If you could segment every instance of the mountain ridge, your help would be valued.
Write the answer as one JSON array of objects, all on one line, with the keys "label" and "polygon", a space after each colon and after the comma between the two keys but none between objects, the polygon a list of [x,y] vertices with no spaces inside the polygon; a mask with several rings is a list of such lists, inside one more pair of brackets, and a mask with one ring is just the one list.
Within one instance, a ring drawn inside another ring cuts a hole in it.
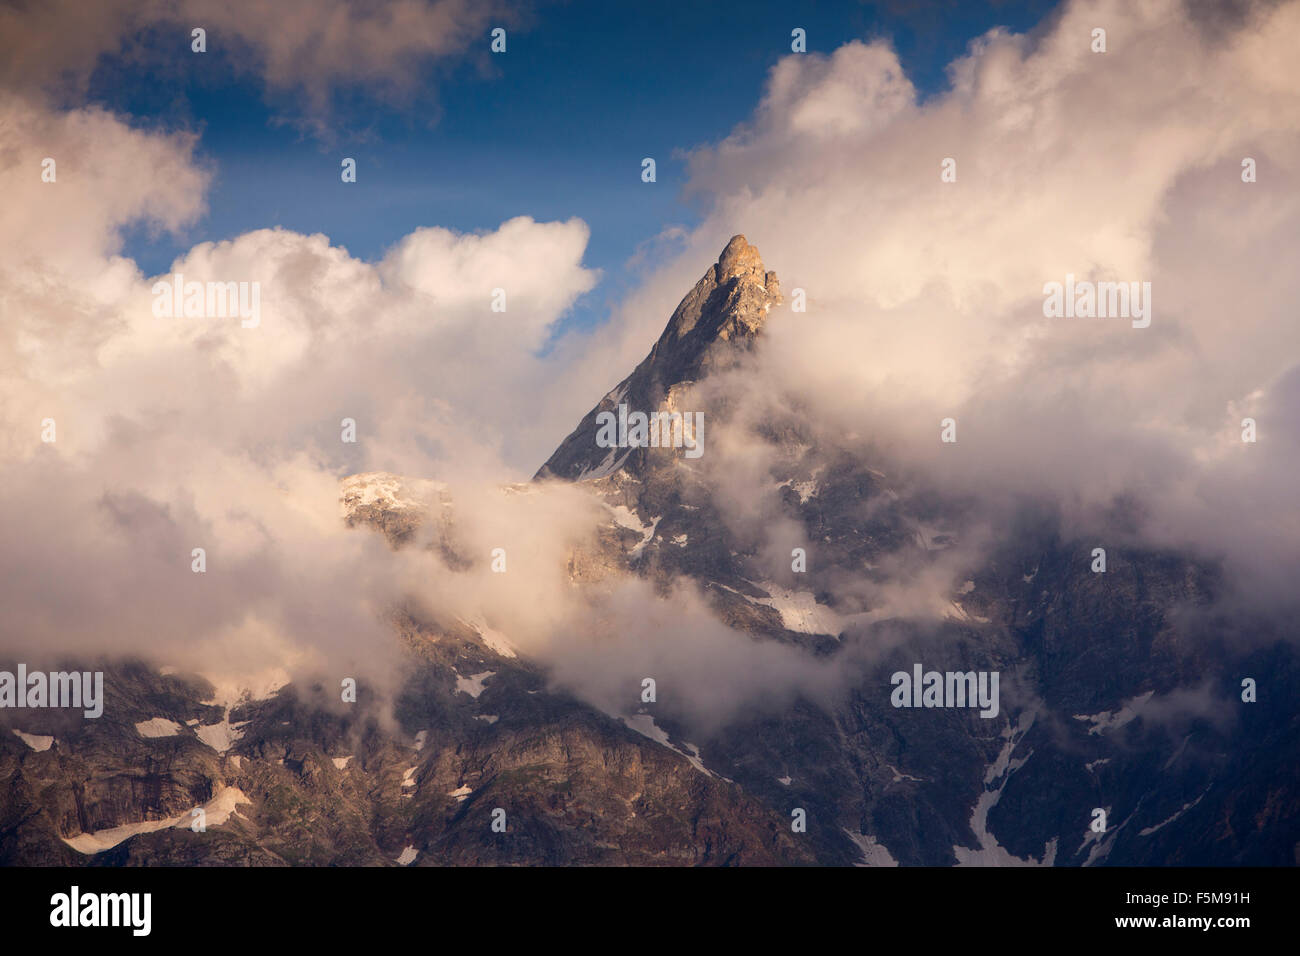
[{"label": "mountain ridge", "polygon": [[[206,681],[136,662],[110,664],[110,706],[102,721],[70,721],[56,712],[0,713],[0,863],[12,865],[775,865],[1289,865],[1300,862],[1300,725],[1283,709],[1239,703],[1241,677],[1254,675],[1271,690],[1300,681],[1300,661],[1289,643],[1233,643],[1243,625],[1229,620],[1207,637],[1193,613],[1212,607],[1222,582],[1213,570],[1177,552],[1112,547],[1105,575],[1090,570],[1092,542],[1066,535],[1058,515],[1024,512],[947,588],[938,572],[966,534],[964,506],[912,489],[863,453],[818,446],[816,429],[796,420],[749,437],[764,443],[765,522],[780,522],[791,537],[773,552],[723,501],[729,475],[685,459],[678,448],[632,448],[613,459],[596,442],[596,415],[622,404],[665,410],[714,373],[740,368],[781,296],[778,279],[740,234],[682,300],[644,360],[580,422],[531,481],[499,490],[526,500],[561,482],[589,495],[604,517],[592,538],[574,547],[564,573],[575,594],[598,594],[625,582],[650,581],[661,596],[687,584],[703,596],[713,617],[757,648],[779,646],[837,667],[837,691],[740,709],[716,727],[698,726],[668,692],[656,703],[605,711],[555,683],[548,667],[494,628],[492,607],[473,619],[411,605],[392,614],[406,669],[390,726],[365,688],[354,710],[308,681],[260,697],[218,703]],[[340,483],[341,518],[359,533],[381,533],[392,549],[425,548],[448,576],[492,574],[488,559],[459,538],[455,499],[441,482],[376,473],[349,476]],[[998,671],[1003,687],[999,716],[987,720],[967,709],[899,709],[891,703],[890,674],[920,663],[941,672]],[[935,592],[921,612],[890,611],[879,595],[889,587],[933,579]],[[199,805],[216,809],[206,834],[175,824]],[[491,833],[489,811],[507,808],[509,836]],[[807,569],[787,571],[791,541],[806,549]],[[1098,807],[1111,820],[1102,834],[1090,829]],[[805,812],[807,831],[791,830],[792,811]]]},{"label": "mountain ridge", "polygon": [[643,361],[589,411],[534,475],[534,480],[553,478],[576,480],[605,477],[622,466],[641,470],[650,462],[668,457],[648,448],[632,449],[627,455],[612,454],[596,445],[597,416],[622,404],[640,412],[677,411],[677,399],[681,392],[710,373],[732,366],[743,353],[753,348],[771,308],[784,302],[776,273],[766,270],[760,255],[741,233],[732,237],[717,259],[679,304]]}]

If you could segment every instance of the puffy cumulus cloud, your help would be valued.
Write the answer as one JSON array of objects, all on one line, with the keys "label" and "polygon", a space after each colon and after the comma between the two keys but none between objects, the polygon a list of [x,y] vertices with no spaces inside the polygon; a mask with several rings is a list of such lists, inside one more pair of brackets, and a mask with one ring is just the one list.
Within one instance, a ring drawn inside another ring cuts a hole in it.
[{"label": "puffy cumulus cloud", "polygon": [[915,102],[915,89],[904,74],[894,52],[883,44],[850,43],[838,49],[829,57],[785,57],[771,72],[766,95],[758,110],[757,122],[791,145],[802,144],[803,137],[832,140],[844,136],[861,137],[887,124]]},{"label": "puffy cumulus cloud", "polygon": [[[417,585],[379,537],[346,530],[339,513],[339,477],[379,469],[490,484],[528,475],[558,424],[541,420],[523,397],[548,371],[535,351],[561,313],[595,281],[580,264],[589,231],[583,222],[539,223],[521,217],[484,236],[425,230],[408,236],[380,263],[361,262],[323,236],[264,229],[192,248],[164,276],[143,276],[132,261],[115,255],[121,225],[142,219],[171,227],[200,210],[206,176],[193,164],[189,138],[133,131],[115,117],[95,112],[50,113],[12,98],[6,101],[8,200],[4,206],[0,352],[6,370],[0,414],[0,481],[15,497],[0,519],[0,599],[7,611],[0,647],[10,653],[141,653],[212,674],[324,668],[386,682],[393,676],[392,635],[383,614]],[[260,290],[256,325],[238,317],[166,315],[154,308],[175,273],[188,282],[236,283]],[[39,157],[51,137],[74,145],[59,150],[58,182],[41,184]],[[507,311],[491,311],[493,287],[507,289]],[[206,551],[206,573],[191,571],[194,548]],[[356,420],[356,443],[342,441],[344,418]]]},{"label": "puffy cumulus cloud", "polygon": [[[547,443],[556,425],[521,414],[518,383],[544,375],[535,351],[551,324],[595,279],[580,263],[588,228],[580,221],[544,224],[516,218],[490,236],[443,236],[434,244],[417,232],[378,264],[361,263],[322,235],[306,236],[278,229],[251,232],[229,241],[198,245],[173,263],[171,272],[148,279],[117,266],[116,282],[89,292],[71,278],[53,287],[47,275],[17,303],[5,334],[12,355],[29,354],[30,377],[9,382],[16,399],[24,387],[44,395],[78,428],[68,428],[58,446],[76,454],[103,441],[116,418],[157,418],[157,393],[168,392],[167,407],[210,419],[195,441],[256,437],[231,409],[256,410],[266,435],[281,434],[288,443],[316,440],[328,462],[431,474],[442,472],[453,455],[463,469],[481,448],[494,464],[498,449],[521,471],[536,459],[518,456],[512,438]],[[182,283],[244,283],[258,289],[258,323],[238,317],[191,318],[155,315],[154,303],[180,275]],[[363,440],[351,459],[338,449],[339,421],[354,417]],[[5,415],[14,431],[37,409],[32,402],[8,404]],[[506,312],[492,312],[494,282],[506,290]],[[86,307],[72,312],[61,307],[82,295]],[[33,451],[26,434],[11,448]]]},{"label": "puffy cumulus cloud", "polygon": [[[196,135],[188,133],[159,134],[135,130],[113,114],[94,108],[54,111],[26,97],[0,91],[0,175],[6,198],[0,209],[0,265],[11,284],[30,272],[32,285],[43,283],[48,272],[59,272],[83,278],[115,265],[105,260],[121,249],[121,227],[142,220],[155,229],[176,230],[192,222],[206,210],[204,195],[211,173],[195,160]],[[54,183],[43,181],[45,159],[53,159]]]},{"label": "puffy cumulus cloud", "polygon": [[214,24],[217,31],[233,34],[251,47],[269,84],[286,89],[301,87],[314,97],[323,97],[331,87],[343,83],[372,83],[390,91],[407,89],[423,62],[460,53],[476,39],[486,44],[489,24],[510,13],[506,4],[493,0],[389,0],[379,3],[350,0],[289,0],[274,5],[217,3],[212,0],[183,0],[181,16],[197,22],[201,16]]},{"label": "puffy cumulus cloud", "polygon": [[463,53],[475,39],[486,42],[489,24],[519,19],[518,8],[509,11],[504,3],[461,0],[280,0],[274,4],[212,0],[109,0],[89,5],[70,0],[0,6],[0,87],[82,93],[102,56],[129,53],[147,31],[172,32],[177,50],[190,51],[190,33],[195,26],[206,29],[208,52],[230,52],[232,65],[256,70],[272,90],[303,93],[316,119],[328,109],[331,92],[341,86],[364,85],[384,95],[409,95],[424,66]]},{"label": "puffy cumulus cloud", "polygon": [[464,236],[442,228],[422,228],[403,238],[386,257],[380,269],[386,281],[410,290],[433,308],[475,318],[461,325],[477,332],[494,329],[479,318],[485,299],[499,289],[504,293],[502,304],[512,317],[509,323],[496,323],[496,328],[508,328],[511,339],[524,349],[535,350],[544,344],[552,319],[571,304],[575,289],[586,292],[595,284],[595,273],[576,274],[590,234],[580,220],[539,224],[524,216],[505,222],[496,232],[480,236]]},{"label": "puffy cumulus cloud", "polygon": [[[1096,524],[1120,498],[1137,501],[1142,541],[1229,559],[1246,584],[1267,575],[1276,598],[1300,566],[1297,503],[1288,480],[1300,463],[1291,435],[1300,410],[1292,387],[1300,351],[1300,275],[1285,265],[1300,256],[1300,68],[1291,53],[1300,28],[1300,3],[1245,5],[1236,17],[1207,19],[1174,0],[1142,4],[1071,2],[1031,36],[992,30],[950,66],[951,88],[922,102],[886,42],[849,43],[828,56],[793,55],[776,65],[753,118],[721,142],[692,154],[690,188],[712,202],[708,217],[640,302],[681,286],[681,261],[708,262],[735,232],[743,232],[780,276],[788,307],[773,311],[750,405],[767,413],[774,391],[792,395],[836,445],[850,435],[945,491],[991,499],[1025,494],[1057,501],[1075,526]],[[1151,325],[1136,329],[1128,318],[1045,318],[1045,283],[1078,280],[1151,282]],[[1241,442],[1241,419],[1258,410],[1260,443]],[[957,444],[940,443],[940,420],[957,420]],[[794,288],[807,290],[807,314],[788,311]],[[1107,52],[1091,52],[1093,28],[1107,29]],[[1242,182],[1244,157],[1257,162],[1258,182]],[[940,181],[943,159],[956,160],[956,182]],[[754,511],[754,496],[738,495],[737,513]]]}]

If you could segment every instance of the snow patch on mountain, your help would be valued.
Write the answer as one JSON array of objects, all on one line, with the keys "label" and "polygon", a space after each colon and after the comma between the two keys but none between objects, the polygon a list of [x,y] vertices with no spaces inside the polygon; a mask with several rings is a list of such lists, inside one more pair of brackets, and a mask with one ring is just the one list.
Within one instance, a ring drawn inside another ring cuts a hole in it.
[{"label": "snow patch on mountain", "polygon": [[21,739],[34,751],[41,752],[48,750],[56,739],[52,736],[38,735],[28,734],[15,729],[13,733]]},{"label": "snow patch on mountain", "polygon": [[230,718],[230,709],[227,705],[224,709],[222,721],[216,724],[200,726],[194,731],[203,743],[219,753],[226,753],[244,734],[243,729],[250,721],[242,721],[231,723]]},{"label": "snow patch on mountain", "polygon": [[1148,691],[1124,702],[1119,709],[1094,715],[1073,714],[1074,719],[1092,724],[1088,731],[1090,735],[1107,733],[1126,725],[1138,716],[1145,705],[1153,695],[1155,691]]},{"label": "snow patch on mountain", "polygon": [[[954,844],[953,851],[959,866],[1054,866],[1058,840],[1054,837],[1045,845],[1043,860],[1023,859],[1015,856],[1002,847],[987,827],[987,815],[998,802],[1010,777],[1033,756],[1032,749],[1024,758],[1012,759],[1015,749],[1033,724],[1037,712],[1030,710],[1023,713],[1014,729],[1009,723],[1002,733],[1004,743],[997,758],[987,769],[984,777],[985,789],[976,802],[970,822],[970,827],[979,845],[976,850]],[[996,780],[997,787],[990,789]]]},{"label": "snow patch on mountain", "polygon": [[482,615],[477,615],[468,619],[460,619],[464,624],[477,632],[481,640],[492,650],[500,656],[513,659],[518,657],[517,651],[507,637],[501,632],[490,627]]},{"label": "snow patch on mountain", "polygon": [[886,764],[887,769],[893,774],[892,782],[898,783],[904,780],[910,780],[916,782],[924,782],[923,778],[917,777],[900,771],[891,765]]},{"label": "snow patch on mountain", "polygon": [[[1098,833],[1089,827],[1076,855],[1091,843],[1093,845],[1088,856],[1081,865],[1085,867],[1104,862],[1114,846],[1119,833],[1138,813],[1147,795],[1143,795],[1138,801],[1133,811],[1117,826],[1109,826],[1104,833]],[[1103,807],[1108,819],[1112,812],[1112,806]]]},{"label": "snow patch on mountain", "polygon": [[770,595],[766,598],[750,598],[752,602],[771,607],[780,613],[783,625],[787,630],[808,634],[826,634],[838,637],[843,627],[841,616],[828,606],[818,603],[813,592],[792,590],[770,582],[761,582],[757,585]]},{"label": "snow patch on mountain", "polygon": [[1139,830],[1139,836],[1148,836],[1169,824],[1174,822],[1186,812],[1197,805],[1203,798],[1208,791],[1199,796],[1193,801],[1184,804],[1181,809],[1165,820],[1153,826]]},{"label": "snow patch on mountain", "polygon": [[635,513],[625,505],[607,506],[614,517],[615,522],[621,527],[642,535],[641,541],[636,544],[629,552],[629,556],[634,558],[638,556],[653,537],[661,518],[657,516],[648,524],[642,523]]},{"label": "snow patch on mountain", "polygon": [[466,678],[456,674],[457,692],[468,694],[471,697],[477,699],[485,689],[484,684],[487,678],[494,676],[495,672],[491,671],[485,671]]},{"label": "snow patch on mountain", "polygon": [[402,850],[400,855],[396,858],[395,862],[404,866],[408,865],[416,859],[419,851],[412,845],[409,845]]},{"label": "snow patch on mountain", "polygon": [[181,725],[174,721],[159,716],[145,721],[134,723],[135,729],[142,737],[149,738],[171,737],[177,735],[181,729]]},{"label": "snow patch on mountain", "polygon": [[637,714],[632,716],[620,715],[619,719],[629,728],[687,759],[697,770],[710,776],[717,776],[705,766],[700,758],[698,749],[694,744],[684,743],[689,752],[680,749],[672,744],[667,733],[657,726],[652,716],[645,714]]},{"label": "snow patch on mountain", "polygon": [[[189,811],[175,816],[153,821],[143,821],[78,835],[70,838],[63,838],[64,842],[78,852],[89,856],[108,850],[136,835],[172,828],[188,830],[194,818]],[[203,806],[205,827],[219,826],[226,823],[239,805],[253,803],[238,787],[226,787],[215,797]]]},{"label": "snow patch on mountain", "polygon": [[881,844],[877,843],[874,835],[861,834],[844,827],[844,832],[858,847],[862,854],[862,861],[854,865],[861,867],[898,867],[898,861],[894,859],[886,847]]},{"label": "snow patch on mountain", "polygon": [[423,510],[447,488],[444,483],[428,479],[409,478],[385,472],[369,472],[349,476],[343,479],[340,486],[340,511],[345,518],[361,507],[376,506],[386,510]]}]

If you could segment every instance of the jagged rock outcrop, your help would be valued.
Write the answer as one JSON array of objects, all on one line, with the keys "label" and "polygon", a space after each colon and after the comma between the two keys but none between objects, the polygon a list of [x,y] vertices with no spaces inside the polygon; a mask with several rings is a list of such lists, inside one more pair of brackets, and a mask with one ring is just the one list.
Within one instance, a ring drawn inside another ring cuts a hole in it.
[{"label": "jagged rock outcrop", "polygon": [[771,308],[783,302],[776,273],[766,271],[758,251],[741,234],[732,238],[718,259],[679,304],[660,337],[638,367],[586,415],[537,473],[537,477],[576,480],[604,477],[619,469],[639,475],[651,460],[671,460],[683,454],[679,449],[650,448],[606,449],[597,445],[597,415],[625,405],[633,411],[689,411],[679,407],[678,398],[685,389],[711,372],[732,366],[754,343]]}]

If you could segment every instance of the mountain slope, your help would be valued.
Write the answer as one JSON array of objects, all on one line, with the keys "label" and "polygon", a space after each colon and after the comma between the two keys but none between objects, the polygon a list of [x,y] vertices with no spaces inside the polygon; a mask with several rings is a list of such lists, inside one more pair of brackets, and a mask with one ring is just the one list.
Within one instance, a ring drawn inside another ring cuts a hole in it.
[{"label": "mountain slope", "polygon": [[[749,368],[769,322],[785,320],[778,280],[743,236],[735,236],[677,308],[643,362],[581,420],[527,485],[501,489],[511,496],[561,483],[590,497],[605,519],[569,556],[565,575],[575,594],[607,592],[621,582],[649,582],[663,595],[685,583],[704,594],[716,618],[757,646],[779,646],[831,666],[835,688],[737,712],[719,726],[699,726],[666,701],[636,713],[609,713],[556,687],[548,670],[486,624],[410,607],[393,613],[406,673],[390,719],[374,693],[342,706],[334,689],[307,684],[221,700],[202,676],[164,673],[140,661],[107,661],[105,717],[87,722],[52,711],[0,712],[0,863],[30,865],[895,864],[1295,864],[1300,848],[1300,721],[1284,697],[1300,675],[1293,645],[1247,621],[1209,617],[1223,586],[1218,570],[1175,553],[1112,547],[1104,575],[1090,570],[1092,542],[1071,539],[1050,507],[1028,507],[980,548],[963,551],[976,523],[967,502],[945,500],[854,442],[830,436],[789,401],[741,414]],[[393,549],[430,548],[450,574],[487,572],[484,560],[458,539],[457,503],[443,484],[383,474],[350,476],[340,489],[343,520],[359,534],[381,533]],[[939,672],[996,671],[1002,676],[999,713],[987,719],[971,708],[897,708],[891,701],[891,675],[920,663]],[[683,447],[604,447],[601,415],[635,412],[705,413],[700,456]],[[761,452],[745,481],[760,490],[764,511],[736,507],[736,467],[717,441],[723,434]],[[914,614],[891,612],[880,595],[915,582],[931,583],[926,605]],[[1260,679],[1261,703],[1241,703],[1241,678]],[[193,808],[205,809],[206,832],[190,829]],[[807,832],[791,830],[792,810],[806,811]],[[806,569],[791,567],[794,543],[807,552]],[[506,833],[490,829],[495,809],[506,811]],[[1109,819],[1104,834],[1089,829],[1098,808]],[[787,535],[777,549],[766,538],[773,526]]]},{"label": "mountain slope", "polygon": [[[716,614],[734,628],[838,660],[858,678],[838,707],[800,703],[783,713],[739,721],[700,745],[707,763],[781,811],[796,805],[837,824],[871,858],[923,864],[1039,862],[1072,865],[1112,862],[1293,863],[1300,851],[1300,805],[1293,773],[1263,782],[1269,765],[1295,766],[1300,730],[1293,715],[1241,702],[1241,676],[1269,672],[1279,688],[1298,676],[1291,644],[1248,641],[1249,626],[1222,621],[1224,632],[1208,638],[1194,611],[1210,609],[1222,588],[1218,571],[1174,553],[1112,548],[1106,574],[1091,569],[1092,542],[1065,539],[1053,512],[1029,505],[925,621],[882,618],[848,581],[892,585],[902,576],[924,576],[958,546],[973,517],[966,507],[890,476],[888,463],[826,438],[816,423],[790,416],[735,422],[726,387],[706,394],[692,387],[709,372],[738,368],[761,341],[780,286],[752,246],[738,235],[681,304],[642,365],[588,414],[537,475],[576,480],[650,529],[629,567],[660,582],[691,578],[710,595]],[[602,457],[595,444],[596,415],[621,403],[644,409],[663,408],[685,392],[717,413],[710,428],[748,428],[747,439],[765,447],[777,509],[764,519],[795,527],[812,557],[803,575],[785,575],[730,511],[725,498],[733,474],[651,448]],[[956,709],[898,709],[889,704],[890,674],[919,662],[940,671],[996,670],[1003,676],[1003,712],[993,721]],[[1099,807],[1111,818],[1104,835],[1089,829]],[[798,403],[773,402],[777,416]]]}]

